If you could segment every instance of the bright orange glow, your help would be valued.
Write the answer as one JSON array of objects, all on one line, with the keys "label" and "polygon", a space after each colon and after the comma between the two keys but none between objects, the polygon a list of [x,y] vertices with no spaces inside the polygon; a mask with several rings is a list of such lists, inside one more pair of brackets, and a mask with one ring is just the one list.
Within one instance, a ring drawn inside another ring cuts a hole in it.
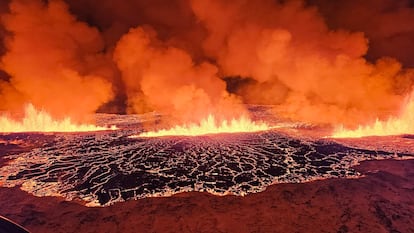
[{"label": "bright orange glow", "polygon": [[159,131],[147,132],[141,134],[137,137],[150,137],[173,136],[193,136],[211,134],[226,133],[247,132],[251,132],[262,131],[270,129],[268,125],[264,123],[256,123],[245,117],[242,117],[238,119],[234,119],[230,121],[225,121],[225,120],[218,124],[215,119],[214,115],[209,115],[208,117],[200,122],[200,124],[194,124],[179,126],[166,130],[164,129]]},{"label": "bright orange glow", "polygon": [[111,128],[97,126],[89,124],[84,124],[78,125],[73,123],[70,118],[66,118],[60,121],[55,120],[46,112],[37,110],[33,105],[30,104],[26,106],[24,118],[19,122],[12,119],[6,116],[0,116],[0,132],[6,133],[17,132],[85,132],[90,131],[113,130],[117,128],[115,126],[109,127]]},{"label": "bright orange glow", "polygon": [[354,130],[348,130],[341,127],[335,130],[332,137],[337,138],[352,138],[368,136],[380,136],[393,135],[410,134],[414,134],[414,93],[412,93],[408,100],[405,104],[399,116],[390,118],[386,121],[380,121],[377,119],[375,123],[371,125],[365,126],[360,126]]}]

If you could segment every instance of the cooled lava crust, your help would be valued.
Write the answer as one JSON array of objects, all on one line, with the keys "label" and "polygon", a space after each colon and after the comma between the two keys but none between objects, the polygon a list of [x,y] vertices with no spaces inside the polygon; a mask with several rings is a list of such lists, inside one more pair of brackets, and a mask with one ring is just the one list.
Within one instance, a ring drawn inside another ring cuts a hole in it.
[{"label": "cooled lava crust", "polygon": [[[212,135],[191,137],[129,138],[125,132],[119,131],[110,133],[58,135],[29,152],[7,156],[11,161],[0,169],[0,183],[8,187],[21,185],[22,189],[37,196],[62,196],[69,200],[80,199],[90,205],[103,206],[116,202],[156,196],[169,196],[173,194],[188,191],[205,191],[218,195],[243,195],[262,191],[273,183],[295,183],[327,178],[350,177],[360,176],[352,167],[361,161],[365,160],[402,157],[410,154],[352,148],[328,140],[308,141],[295,138],[273,131],[250,133]],[[36,135],[18,134],[22,137],[36,138]]]}]

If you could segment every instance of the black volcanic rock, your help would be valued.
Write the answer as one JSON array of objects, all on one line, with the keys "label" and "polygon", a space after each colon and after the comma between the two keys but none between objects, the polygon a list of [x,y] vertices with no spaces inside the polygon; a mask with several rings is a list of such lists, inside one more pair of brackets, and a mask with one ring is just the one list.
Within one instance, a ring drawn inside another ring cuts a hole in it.
[{"label": "black volcanic rock", "polygon": [[[0,179],[9,186],[19,185],[26,182],[25,190],[41,196],[59,194],[71,199],[76,197],[88,201],[93,201],[100,205],[108,205],[115,202],[152,196],[163,196],[185,191],[206,191],[218,194],[229,194],[242,195],[261,191],[272,183],[301,182],[327,177],[343,177],[359,175],[351,167],[359,161],[370,159],[391,157],[395,155],[389,152],[365,150],[352,148],[328,141],[304,141],[271,131],[254,133],[227,134],[193,137],[128,138],[121,130],[117,133],[100,134],[99,137],[87,134],[57,137],[42,146],[29,152],[12,156],[9,158],[20,158],[1,168],[2,174],[8,174]],[[36,184],[31,189],[30,184]]]}]

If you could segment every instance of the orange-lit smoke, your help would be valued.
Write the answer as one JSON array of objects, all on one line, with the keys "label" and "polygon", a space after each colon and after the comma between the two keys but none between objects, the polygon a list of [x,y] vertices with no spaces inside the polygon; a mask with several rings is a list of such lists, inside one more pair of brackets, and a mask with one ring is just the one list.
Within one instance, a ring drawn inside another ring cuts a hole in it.
[{"label": "orange-lit smoke", "polygon": [[318,5],[318,9],[324,17],[331,28],[345,28],[355,31],[363,31],[369,39],[369,50],[367,56],[370,60],[386,56],[394,57],[407,66],[414,67],[414,61],[412,57],[414,50],[412,43],[414,36],[414,6],[412,0],[366,0],[362,1],[358,0],[308,0],[311,2]]},{"label": "orange-lit smoke", "polygon": [[101,105],[109,100],[112,96],[111,84],[101,75],[101,66],[105,66],[105,56],[99,52],[103,49],[103,43],[98,31],[84,23],[78,21],[69,13],[66,5],[61,0],[51,1],[46,4],[39,0],[13,0],[10,5],[10,13],[3,16],[2,21],[5,27],[10,34],[6,39],[6,45],[7,51],[1,61],[2,69],[12,77],[9,82],[0,83],[0,97],[2,101],[0,108],[5,109],[14,109],[21,108],[24,103],[29,102],[38,108],[42,108],[51,113],[54,117],[63,118],[68,116],[76,120],[85,120],[84,116],[95,111]]},{"label": "orange-lit smoke", "polygon": [[363,126],[360,126],[356,129],[346,129],[343,127],[338,127],[333,133],[332,137],[337,138],[352,138],[368,136],[378,136],[393,135],[410,134],[414,134],[414,91],[407,99],[404,104],[399,114],[388,119],[383,121],[377,119],[374,123]]},{"label": "orange-lit smoke", "polygon": [[[397,59],[378,56],[383,52],[403,59],[405,65],[410,63],[410,55],[399,45],[409,45],[414,37],[409,19],[414,19],[414,11],[406,1],[396,5],[392,0],[367,1],[343,0],[334,1],[322,0],[285,1],[265,0],[250,1],[244,0],[227,1],[217,0],[178,0],[166,1],[126,0],[118,2],[111,0],[58,0],[54,1],[28,0],[11,0],[9,13],[2,18],[2,25],[9,35],[0,30],[0,35],[6,35],[5,54],[2,59],[2,68],[11,78],[2,78],[0,72],[0,109],[7,110],[21,108],[23,104],[29,102],[59,118],[69,116],[78,121],[116,96],[119,106],[127,105],[127,112],[157,111],[169,114],[182,123],[197,123],[212,113],[218,120],[238,118],[246,114],[242,103],[271,104],[275,106],[275,114],[307,122],[339,124],[352,128],[378,119],[383,122],[391,115],[396,115],[405,97],[411,90],[414,83],[414,71],[405,67]],[[366,10],[379,5],[370,16],[372,22],[362,16]],[[387,53],[394,47],[394,37],[398,43],[396,53]],[[356,9],[361,14],[353,15],[349,9]],[[344,20],[337,18],[336,13],[347,16]],[[398,28],[391,23],[397,21]],[[368,50],[372,42],[374,49]]]},{"label": "orange-lit smoke", "polygon": [[121,71],[126,88],[128,99],[128,105],[132,111],[139,112],[150,110],[158,110],[170,114],[184,122],[197,122],[211,114],[217,117],[221,120],[239,117],[245,113],[237,98],[226,91],[226,83],[217,76],[218,70],[216,66],[206,62],[195,64],[190,56],[183,50],[165,44],[157,39],[155,32],[150,29],[140,28],[131,29],[128,34],[124,35],[118,43],[114,53],[114,57]]},{"label": "orange-lit smoke", "polygon": [[396,60],[384,57],[373,64],[363,58],[368,48],[368,42],[363,33],[340,30],[330,31],[315,7],[306,7],[302,1],[287,1],[283,5],[271,0],[226,2],[218,0],[206,1],[192,0],[192,4],[195,14],[205,25],[209,33],[203,45],[205,52],[217,61],[224,75],[246,77],[253,81],[239,87],[237,92],[248,102],[278,104],[277,113],[299,120],[322,123],[340,123],[352,126],[356,121],[362,123],[373,119],[383,112],[394,112],[403,100],[403,94],[410,86],[413,76],[412,72],[404,71]]}]

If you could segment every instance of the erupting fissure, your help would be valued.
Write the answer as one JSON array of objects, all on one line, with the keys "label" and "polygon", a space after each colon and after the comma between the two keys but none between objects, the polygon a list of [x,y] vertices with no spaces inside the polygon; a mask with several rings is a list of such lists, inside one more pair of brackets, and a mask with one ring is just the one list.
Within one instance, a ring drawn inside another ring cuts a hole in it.
[{"label": "erupting fissure", "polygon": [[336,129],[332,136],[334,138],[354,138],[368,136],[380,136],[395,135],[410,134],[414,134],[414,91],[407,99],[402,109],[400,114],[396,117],[392,117],[385,121],[381,121],[377,119],[372,125],[363,126],[359,126],[357,129],[353,130],[346,129],[341,126]]},{"label": "erupting fissure", "polygon": [[192,124],[179,126],[169,129],[165,129],[157,131],[144,132],[139,135],[133,137],[150,137],[173,136],[194,136],[211,134],[228,133],[253,132],[267,130],[271,128],[265,123],[261,122],[257,123],[252,121],[246,117],[241,117],[238,119],[234,119],[230,121],[225,120],[220,123],[218,123],[213,115],[209,115],[206,119],[202,120],[199,124]]},{"label": "erupting fissure", "polygon": [[[111,0],[2,0],[0,4],[0,111],[8,112],[23,108],[25,103],[32,103],[47,113],[31,110],[32,116],[28,116],[22,121],[0,115],[0,132],[40,131],[45,132],[71,132],[105,130],[109,128],[92,125],[76,125],[77,120],[84,119],[98,111],[104,113],[141,114],[154,111],[172,116],[187,125],[145,134],[141,136],[194,135],[228,132],[248,132],[268,129],[267,125],[257,124],[247,119],[229,120],[247,113],[246,105],[261,105],[272,106],[269,116],[296,122],[349,127],[374,121],[376,113],[395,112],[414,86],[413,32],[414,10],[408,0],[394,1],[389,0],[349,1],[307,0],[284,1],[268,0],[247,1],[195,0],[150,1],[140,0],[126,0],[116,4]],[[353,130],[338,127],[332,137],[357,137],[373,135],[409,134],[414,132],[412,106],[405,114]],[[67,118],[59,122],[51,117]],[[364,14],[350,14],[348,12],[364,12]],[[228,120],[222,123],[216,118]],[[199,125],[188,125],[196,121]]]},{"label": "erupting fissure", "polygon": [[25,113],[24,118],[20,121],[13,120],[9,117],[5,116],[0,116],[0,133],[30,132],[83,132],[94,131],[111,130],[115,130],[117,126],[105,127],[97,126],[90,124],[76,124],[68,117],[62,120],[54,120],[49,113],[36,109],[32,104],[28,104],[25,109]]}]

